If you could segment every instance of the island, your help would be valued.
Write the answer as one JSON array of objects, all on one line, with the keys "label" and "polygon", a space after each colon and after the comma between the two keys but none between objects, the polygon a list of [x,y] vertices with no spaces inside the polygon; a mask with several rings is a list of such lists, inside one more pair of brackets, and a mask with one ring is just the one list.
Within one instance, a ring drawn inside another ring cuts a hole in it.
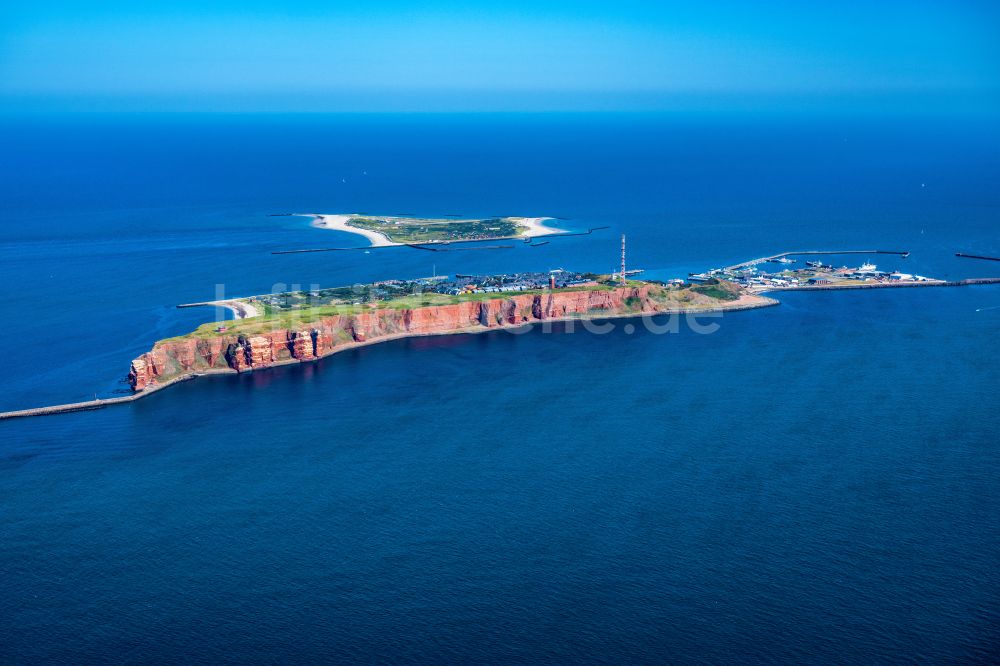
[{"label": "island", "polygon": [[352,348],[412,336],[477,333],[545,322],[748,309],[777,305],[777,301],[751,292],[735,283],[714,278],[699,284],[673,284],[559,270],[545,273],[525,273],[506,275],[437,277],[408,280],[390,280],[370,284],[311,291],[271,294],[217,303],[240,313],[252,312],[257,315],[223,323],[207,323],[191,333],[157,342],[151,350],[132,361],[127,381],[136,393],[158,388],[199,375],[243,372],[279,365],[311,361]]},{"label": "island", "polygon": [[[309,362],[349,349],[407,337],[475,333],[524,327],[539,323],[744,310],[778,305],[778,301],[763,295],[768,292],[915,287],[945,287],[1000,284],[1000,276],[949,280],[880,269],[869,261],[855,267],[827,265],[819,255],[898,255],[905,259],[910,252],[875,250],[813,250],[782,253],[665,281],[630,279],[642,270],[625,270],[623,237],[622,269],[611,276],[558,269],[543,273],[441,276],[273,294],[180,305],[225,307],[234,312],[235,320],[205,324],[188,334],[156,342],[152,349],[132,361],[127,380],[132,390],[128,395],[0,413],[0,420],[89,410],[129,403],[176,383],[203,375],[240,373],[286,364]],[[765,264],[777,264],[776,270],[761,269]]]},{"label": "island", "polygon": [[398,245],[435,244],[511,239],[525,239],[562,233],[560,229],[543,224],[553,218],[539,217],[498,217],[477,219],[430,218],[353,214],[308,214],[313,220],[313,227],[346,232],[363,236],[375,247]]}]

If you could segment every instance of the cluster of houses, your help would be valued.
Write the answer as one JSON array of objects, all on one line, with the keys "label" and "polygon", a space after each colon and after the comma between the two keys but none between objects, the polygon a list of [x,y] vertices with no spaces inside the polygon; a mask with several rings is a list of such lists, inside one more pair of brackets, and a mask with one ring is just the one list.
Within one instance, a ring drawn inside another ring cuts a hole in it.
[{"label": "cluster of houses", "polygon": [[552,288],[562,288],[586,285],[595,283],[597,276],[593,274],[568,271],[560,268],[547,272],[532,272],[483,276],[457,275],[452,279],[437,284],[435,291],[455,295],[474,292],[491,293],[512,292]]},{"label": "cluster of houses", "polygon": [[408,280],[385,280],[371,284],[373,294],[378,300],[415,292],[455,295],[470,293],[495,293],[525,291],[550,288],[562,288],[594,284],[598,276],[594,274],[569,271],[561,268],[546,272],[532,272],[491,275],[472,275],[438,276]]},{"label": "cluster of houses", "polygon": [[[371,283],[329,288],[291,291],[254,296],[245,299],[252,305],[262,306],[265,311],[269,308],[282,310],[343,304],[370,304],[420,293],[435,293],[453,295],[473,293],[490,293],[513,292],[543,289],[553,289],[596,284],[598,276],[594,274],[569,271],[560,268],[546,272],[533,272],[493,275],[471,275],[437,276],[407,280],[388,279]],[[226,331],[222,325],[218,331]]]}]

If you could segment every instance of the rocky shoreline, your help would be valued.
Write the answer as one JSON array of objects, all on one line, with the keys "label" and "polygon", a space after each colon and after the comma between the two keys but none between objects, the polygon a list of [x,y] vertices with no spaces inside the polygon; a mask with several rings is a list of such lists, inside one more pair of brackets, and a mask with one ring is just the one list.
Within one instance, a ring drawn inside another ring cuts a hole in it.
[{"label": "rocky shoreline", "polygon": [[687,307],[667,307],[650,292],[650,285],[609,291],[603,290],[516,295],[511,297],[407,309],[380,308],[354,314],[328,317],[307,326],[278,329],[257,335],[219,335],[206,338],[185,337],[158,342],[152,350],[132,361],[128,378],[133,390],[131,395],[28,409],[0,412],[0,420],[92,410],[135,401],[178,383],[204,376],[238,374],[262,369],[316,361],[343,351],[405,338],[483,333],[489,331],[518,329],[539,324],[588,320],[633,319],[649,316],[680,314],[704,314],[755,309],[779,305],[778,300],[745,293],[732,302],[706,298]]},{"label": "rocky shoreline", "polygon": [[650,293],[650,285],[608,291],[604,290],[546,293],[407,309],[379,308],[348,315],[329,316],[308,325],[278,329],[253,335],[221,334],[205,338],[189,337],[164,341],[132,362],[128,382],[137,393],[185,375],[245,372],[263,368],[311,361],[364,345],[408,337],[474,333],[523,327],[538,323],[588,319],[605,319],[664,314],[700,313],[743,310],[777,305],[777,300],[745,293],[735,301],[706,300],[684,308],[668,307]]}]

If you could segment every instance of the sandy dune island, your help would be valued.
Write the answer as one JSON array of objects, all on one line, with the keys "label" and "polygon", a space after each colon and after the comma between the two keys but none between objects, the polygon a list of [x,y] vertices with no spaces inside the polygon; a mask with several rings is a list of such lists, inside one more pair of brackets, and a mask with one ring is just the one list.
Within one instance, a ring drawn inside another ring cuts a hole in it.
[{"label": "sandy dune island", "polygon": [[[391,240],[388,235],[377,230],[362,228],[348,223],[351,219],[363,217],[357,214],[307,214],[314,219],[312,225],[318,228],[328,229],[355,234],[365,237],[373,247],[404,245],[404,243]],[[509,217],[503,219],[517,225],[521,230],[516,236],[504,235],[489,237],[478,237],[443,239],[431,239],[420,241],[422,244],[478,241],[517,237],[524,238],[566,233],[565,230],[545,225],[545,222],[554,219],[549,217]],[[479,221],[468,219],[438,220],[433,221],[439,224],[443,222],[459,226]],[[376,216],[364,216],[393,220],[407,218],[400,218]]]}]

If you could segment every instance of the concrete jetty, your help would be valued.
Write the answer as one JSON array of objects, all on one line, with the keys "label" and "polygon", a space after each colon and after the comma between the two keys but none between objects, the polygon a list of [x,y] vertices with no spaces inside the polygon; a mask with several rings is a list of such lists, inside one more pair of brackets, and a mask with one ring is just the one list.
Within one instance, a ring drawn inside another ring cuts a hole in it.
[{"label": "concrete jetty", "polygon": [[959,252],[954,254],[957,257],[975,259],[981,260],[996,261],[1000,261],[1000,257],[993,257],[989,256],[968,254]]},{"label": "concrete jetty", "polygon": [[759,264],[779,259],[784,257],[796,255],[828,255],[851,254],[884,254],[901,256],[905,258],[910,255],[910,251],[870,250],[834,250],[830,251],[820,250],[809,250],[805,251],[790,251],[742,262],[731,266],[724,267],[722,270],[727,271],[733,271],[742,269]]},{"label": "concrete jetty", "polygon": [[130,395],[104,399],[96,399],[88,401],[55,405],[11,411],[0,412],[0,420],[26,417],[50,415],[95,410],[110,406],[132,402],[148,396],[181,381],[187,381],[195,378],[195,376],[184,376],[158,385],[152,386],[142,391]]},{"label": "concrete jetty", "polygon": [[963,286],[1000,283],[1000,277],[993,277],[989,278],[974,278],[950,281],[942,280],[930,280],[915,282],[888,282],[845,284],[782,286],[770,286],[762,289],[757,293],[763,293],[776,291],[837,290],[896,288],[947,287]]},{"label": "concrete jetty", "polygon": [[13,418],[35,416],[101,409],[106,406],[133,401],[141,394],[106,399],[97,399],[88,401],[20,410],[11,411],[0,413],[0,420]]}]

